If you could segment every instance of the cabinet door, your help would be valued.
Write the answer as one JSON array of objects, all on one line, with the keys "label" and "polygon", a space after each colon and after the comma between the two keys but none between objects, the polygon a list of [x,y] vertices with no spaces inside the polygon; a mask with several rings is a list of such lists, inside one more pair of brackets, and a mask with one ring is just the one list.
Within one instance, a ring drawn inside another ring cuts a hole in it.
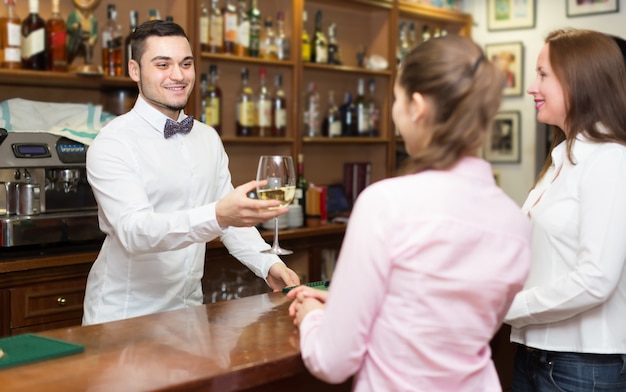
[{"label": "cabinet door", "polygon": [[86,277],[37,284],[10,289],[11,328],[16,328],[44,324],[73,319],[81,320],[86,282]]}]

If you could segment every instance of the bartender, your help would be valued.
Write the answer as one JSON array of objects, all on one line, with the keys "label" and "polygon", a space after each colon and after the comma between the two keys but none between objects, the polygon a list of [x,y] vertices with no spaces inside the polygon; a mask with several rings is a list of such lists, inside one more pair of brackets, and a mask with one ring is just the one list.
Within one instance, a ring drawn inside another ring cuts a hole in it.
[{"label": "bartender", "polygon": [[97,202],[100,229],[106,234],[101,250],[89,273],[85,296],[83,326],[203,304],[202,279],[204,268],[206,242],[219,237],[231,254],[266,282],[274,290],[299,284],[298,276],[275,255],[262,254],[261,250],[269,248],[254,226],[288,212],[288,208],[277,208],[280,202],[249,199],[246,194],[257,187],[255,180],[233,189],[228,168],[228,158],[216,130],[184,114],[184,109],[195,84],[195,65],[190,43],[183,29],[173,22],[156,20],[145,22],[135,30],[131,38],[132,59],[128,63],[130,77],[138,84],[139,95],[132,110],[118,117],[103,127],[88,150],[87,159],[87,174]]}]

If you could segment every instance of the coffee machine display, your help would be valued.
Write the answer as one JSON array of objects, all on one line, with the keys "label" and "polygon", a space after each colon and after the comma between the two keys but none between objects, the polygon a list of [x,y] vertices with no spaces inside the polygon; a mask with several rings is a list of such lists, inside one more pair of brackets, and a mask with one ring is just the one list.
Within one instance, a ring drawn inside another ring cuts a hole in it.
[{"label": "coffee machine display", "polygon": [[102,239],[103,235],[98,228],[97,207],[94,197],[86,177],[86,156],[87,148],[84,144],[48,133],[28,132],[8,132],[0,127],[0,247],[7,247],[37,244],[67,243]]}]

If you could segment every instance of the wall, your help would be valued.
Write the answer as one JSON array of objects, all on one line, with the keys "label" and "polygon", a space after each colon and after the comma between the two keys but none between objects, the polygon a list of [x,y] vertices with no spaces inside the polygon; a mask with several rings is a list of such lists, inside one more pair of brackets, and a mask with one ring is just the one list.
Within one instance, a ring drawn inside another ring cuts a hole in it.
[{"label": "wall", "polygon": [[[534,28],[502,31],[487,31],[487,0],[464,0],[463,11],[472,14],[474,21],[472,36],[480,45],[499,43],[518,42],[523,42],[523,91],[534,81],[536,58],[541,48],[545,37],[553,29],[570,27],[592,29],[619,36],[626,37],[626,26],[624,22],[626,15],[625,4],[620,7],[619,12],[568,18],[566,14],[566,0],[536,0],[536,16]],[[537,168],[535,163],[536,139],[536,122],[533,98],[524,92],[523,96],[515,97],[505,97],[501,110],[519,110],[521,114],[521,163],[497,164],[493,165],[494,170],[500,173],[500,183],[503,189],[520,205],[524,202],[527,193],[534,181]]]}]

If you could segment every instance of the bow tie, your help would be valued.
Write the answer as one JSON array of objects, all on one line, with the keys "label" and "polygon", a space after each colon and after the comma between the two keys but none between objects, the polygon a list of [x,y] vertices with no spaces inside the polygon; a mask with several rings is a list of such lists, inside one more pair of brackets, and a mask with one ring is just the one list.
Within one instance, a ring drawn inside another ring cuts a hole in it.
[{"label": "bow tie", "polygon": [[164,129],[164,137],[167,139],[177,133],[188,134],[191,130],[194,124],[194,120],[192,116],[188,116],[183,120],[180,123],[167,118]]}]

